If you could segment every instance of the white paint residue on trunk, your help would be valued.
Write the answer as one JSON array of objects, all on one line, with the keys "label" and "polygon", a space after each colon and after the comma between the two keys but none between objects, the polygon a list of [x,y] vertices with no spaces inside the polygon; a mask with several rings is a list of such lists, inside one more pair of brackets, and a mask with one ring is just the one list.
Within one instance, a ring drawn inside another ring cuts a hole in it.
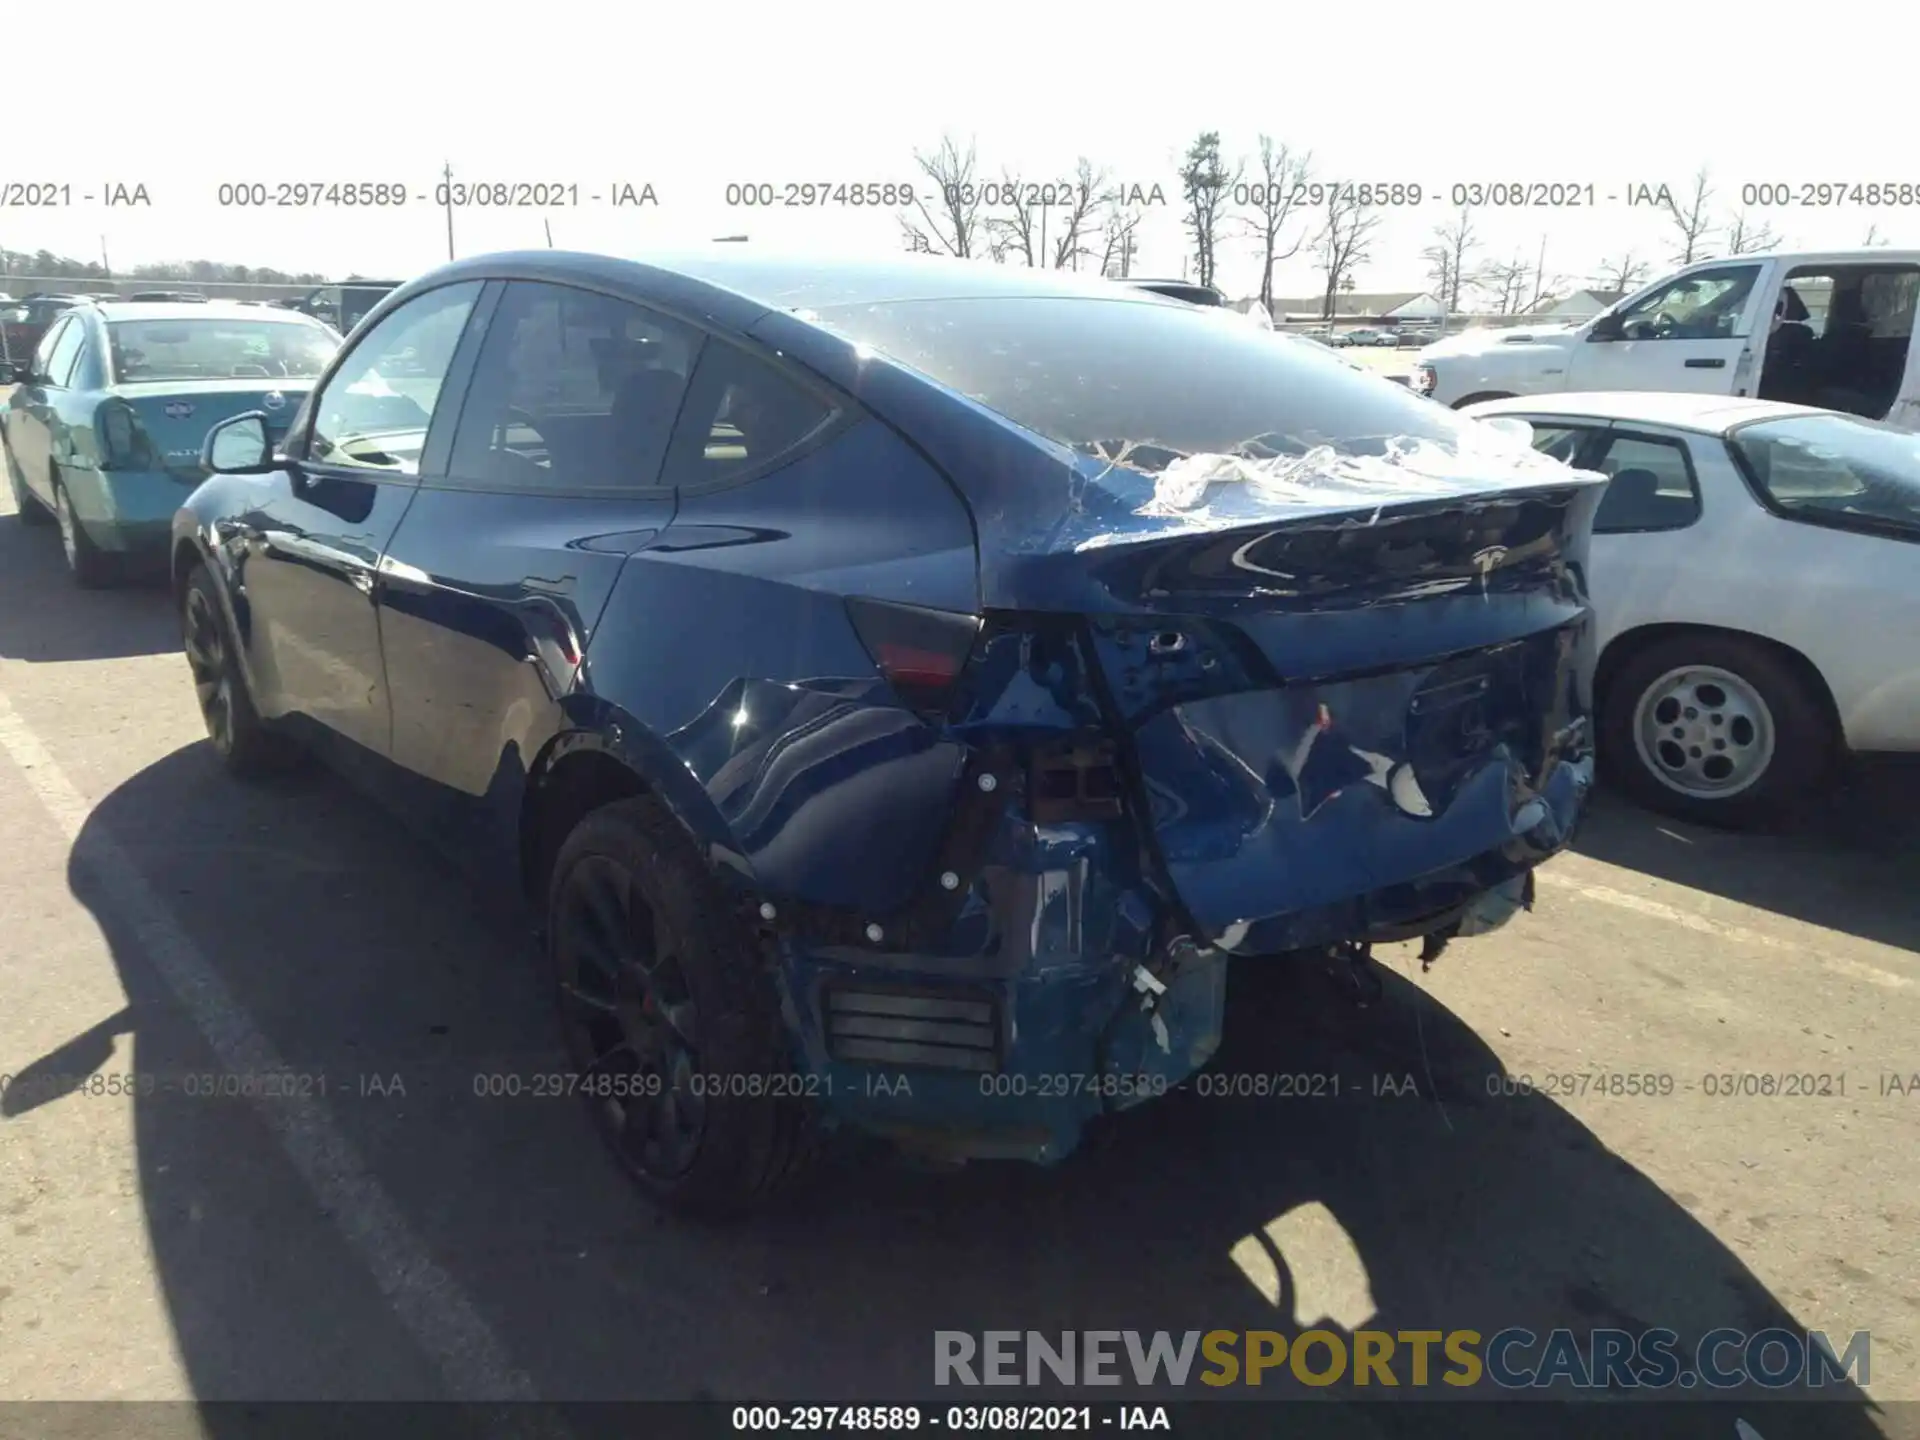
[{"label": "white paint residue on trunk", "polygon": [[1531,449],[1531,427],[1522,422],[1501,419],[1471,424],[1453,444],[1406,436],[1389,439],[1380,454],[1351,454],[1322,443],[1297,456],[1251,457],[1219,453],[1192,454],[1172,461],[1155,479],[1153,495],[1136,513],[1203,524],[1224,519],[1260,518],[1278,509],[1368,506],[1375,518],[1383,501],[1479,495],[1567,480],[1576,471]]}]

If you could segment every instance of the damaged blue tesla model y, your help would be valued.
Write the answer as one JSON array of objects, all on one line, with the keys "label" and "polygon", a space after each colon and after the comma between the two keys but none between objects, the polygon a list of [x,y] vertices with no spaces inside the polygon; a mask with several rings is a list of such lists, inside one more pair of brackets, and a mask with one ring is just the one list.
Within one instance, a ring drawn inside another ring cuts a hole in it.
[{"label": "damaged blue tesla model y", "polygon": [[655,1197],[692,1212],[734,1211],[772,1191],[823,1131],[847,1126],[947,1157],[1063,1157],[1093,1117],[1162,1092],[1208,1062],[1220,1037],[1228,964],[1363,955],[1368,944],[1479,934],[1530,902],[1532,867],[1568,843],[1590,788],[1584,563],[1600,479],[1536,455],[1510,430],[1458,416],[1302,344],[1111,282],[958,261],[783,262],[729,248],[649,263],[542,251],[453,263],[396,291],[357,329],[275,449],[263,416],[230,418],[207,436],[208,478],[175,520],[173,572],[190,667],[214,744],[233,770],[253,774],[316,746],[513,875],[537,917],[577,1081],[625,1166]]}]

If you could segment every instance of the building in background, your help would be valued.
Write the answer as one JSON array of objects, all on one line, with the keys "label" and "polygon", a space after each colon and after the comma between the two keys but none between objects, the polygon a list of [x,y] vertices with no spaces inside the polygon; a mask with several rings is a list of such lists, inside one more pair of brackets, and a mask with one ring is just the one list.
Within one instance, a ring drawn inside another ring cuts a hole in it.
[{"label": "building in background", "polygon": [[1561,297],[1545,297],[1530,308],[1528,314],[1541,318],[1577,323],[1593,318],[1623,298],[1625,291],[1582,289]]},{"label": "building in background", "polygon": [[[1437,321],[1446,313],[1443,303],[1433,295],[1416,292],[1342,292],[1337,294],[1332,319],[1341,322],[1374,322]],[[1308,322],[1324,320],[1324,295],[1301,298],[1275,298],[1271,310],[1275,322]]]}]

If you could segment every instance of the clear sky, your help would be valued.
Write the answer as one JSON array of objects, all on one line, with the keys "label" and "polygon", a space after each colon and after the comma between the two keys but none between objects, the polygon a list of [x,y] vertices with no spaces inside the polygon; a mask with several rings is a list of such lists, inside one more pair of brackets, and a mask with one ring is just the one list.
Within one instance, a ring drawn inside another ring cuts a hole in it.
[{"label": "clear sky", "polygon": [[[1872,225],[1895,245],[1920,247],[1920,174],[1905,83],[1920,23],[1900,6],[1832,0],[1784,25],[1763,7],[1716,10],[1708,21],[1684,5],[1402,4],[1188,8],[982,3],[964,5],[691,3],[671,7],[597,0],[431,6],[418,0],[283,7],[198,0],[155,6],[117,2],[89,7],[87,27],[56,21],[44,52],[20,13],[4,35],[10,127],[0,181],[70,184],[70,206],[0,209],[0,247],[98,258],[103,236],[112,265],[195,258],[343,274],[411,275],[446,258],[445,220],[431,193],[446,161],[460,180],[573,183],[581,203],[549,209],[461,210],[454,224],[460,254],[547,244],[628,253],[742,232],[767,247],[893,250],[902,243],[892,210],[728,208],[729,182],[919,181],[912,155],[949,135],[977,147],[983,174],[1065,179],[1083,154],[1120,180],[1162,186],[1171,202],[1144,223],[1134,273],[1179,275],[1189,247],[1179,226],[1178,155],[1200,130],[1219,130],[1229,154],[1251,152],[1260,133],[1313,153],[1315,178],[1422,185],[1423,205],[1386,211],[1355,281],[1365,291],[1429,289],[1422,256],[1458,182],[1546,182],[1595,187],[1596,207],[1478,209],[1483,258],[1536,258],[1545,237],[1547,275],[1579,283],[1626,249],[1664,268],[1676,247],[1657,211],[1624,203],[1631,186],[1684,188],[1709,164],[1721,219],[1749,184],[1905,184],[1907,205],[1788,206],[1749,213],[1801,248],[1859,245]],[[397,209],[222,208],[221,183],[399,181],[411,198]],[[1234,295],[1257,289],[1256,251],[1230,239],[1217,278]],[[1316,294],[1322,284],[1305,252],[1276,272],[1278,294]],[[150,206],[104,207],[99,198],[111,183],[146,186]],[[658,205],[620,208],[588,197],[652,184]]]}]

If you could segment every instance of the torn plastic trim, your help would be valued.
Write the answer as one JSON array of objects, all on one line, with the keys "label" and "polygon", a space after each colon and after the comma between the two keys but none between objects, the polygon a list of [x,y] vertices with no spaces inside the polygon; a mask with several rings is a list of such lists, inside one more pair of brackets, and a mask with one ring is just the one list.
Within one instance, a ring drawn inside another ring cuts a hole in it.
[{"label": "torn plastic trim", "polygon": [[1252,437],[1230,451],[1186,453],[1153,440],[1117,440],[1079,450],[1070,484],[1075,552],[1196,530],[1344,515],[1351,524],[1376,525],[1389,508],[1422,501],[1485,500],[1543,488],[1604,486],[1606,476],[1574,469],[1531,449],[1531,426],[1503,418],[1466,422],[1453,443],[1410,435],[1334,440],[1315,436]]}]

